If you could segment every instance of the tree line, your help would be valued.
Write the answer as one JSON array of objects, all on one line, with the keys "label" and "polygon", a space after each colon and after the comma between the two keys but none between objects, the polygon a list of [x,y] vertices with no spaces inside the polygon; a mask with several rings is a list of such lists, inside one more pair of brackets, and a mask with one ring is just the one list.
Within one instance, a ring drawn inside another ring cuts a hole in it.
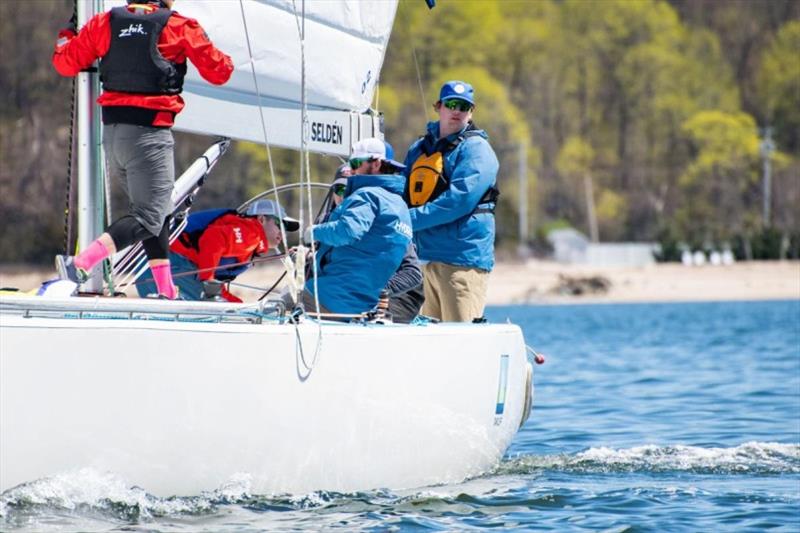
[{"label": "tree line", "polygon": [[[800,3],[792,0],[502,0],[441,0],[430,12],[421,0],[401,0],[374,104],[384,114],[386,135],[399,159],[435,116],[431,106],[443,81],[462,78],[473,84],[477,94],[476,123],[486,129],[501,161],[498,247],[514,247],[519,236],[520,154],[524,153],[530,245],[536,248],[549,228],[571,226],[602,241],[660,241],[668,252],[682,242],[693,248],[730,244],[751,257],[768,256],[763,247],[775,242],[800,247],[800,59]],[[49,262],[53,254],[65,247],[66,205],[73,82],[57,75],[49,63],[56,34],[71,12],[73,0],[36,0],[29,2],[0,2],[0,98],[4,99],[0,115],[0,262]],[[235,206],[270,184],[264,147],[238,141],[217,167],[198,200],[198,207]],[[209,139],[176,133],[178,171],[205,150]],[[297,181],[300,157],[296,152],[272,150],[279,183]],[[313,155],[310,170],[315,181],[330,181],[338,159]],[[765,219],[763,178],[767,160],[772,174],[769,218]],[[766,136],[770,134],[774,149],[765,151]],[[113,206],[121,204],[117,186]]]}]

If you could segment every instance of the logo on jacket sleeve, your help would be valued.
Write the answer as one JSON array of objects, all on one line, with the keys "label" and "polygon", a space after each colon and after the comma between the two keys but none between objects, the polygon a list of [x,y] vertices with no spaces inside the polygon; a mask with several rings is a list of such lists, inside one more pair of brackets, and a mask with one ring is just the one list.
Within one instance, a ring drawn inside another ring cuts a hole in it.
[{"label": "logo on jacket sleeve", "polygon": [[394,224],[394,229],[399,233],[410,238],[414,237],[413,236],[412,228],[404,222],[397,220]]},{"label": "logo on jacket sleeve", "polygon": [[142,24],[135,24],[131,23],[128,28],[122,28],[118,37],[122,38],[131,36],[135,34],[144,35],[148,34],[145,32]]},{"label": "logo on jacket sleeve", "polygon": [[244,242],[241,229],[238,227],[233,227],[233,231],[235,239],[236,244],[241,244]]}]

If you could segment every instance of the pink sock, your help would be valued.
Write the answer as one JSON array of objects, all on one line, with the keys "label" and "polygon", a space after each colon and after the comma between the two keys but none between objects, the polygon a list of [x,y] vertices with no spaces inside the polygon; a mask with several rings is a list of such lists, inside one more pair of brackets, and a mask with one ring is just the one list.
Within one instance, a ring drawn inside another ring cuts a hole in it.
[{"label": "pink sock", "polygon": [[87,271],[91,270],[95,265],[107,257],[109,253],[105,246],[98,240],[95,240],[84,250],[77,255],[74,259],[74,263],[77,267]]},{"label": "pink sock", "polygon": [[150,267],[159,295],[163,295],[170,299],[175,299],[178,293],[177,289],[173,283],[170,266],[170,263],[154,265]]}]

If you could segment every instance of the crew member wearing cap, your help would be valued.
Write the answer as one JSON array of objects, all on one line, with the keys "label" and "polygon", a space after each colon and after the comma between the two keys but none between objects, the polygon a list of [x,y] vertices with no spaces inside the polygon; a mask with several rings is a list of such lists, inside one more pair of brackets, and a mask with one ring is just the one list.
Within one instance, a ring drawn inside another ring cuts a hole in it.
[{"label": "crew member wearing cap", "polygon": [[449,81],[443,85],[434,107],[440,120],[428,123],[426,135],[411,145],[405,158],[407,182],[406,194],[419,258],[423,261],[425,300],[423,314],[445,321],[470,321],[483,316],[489,272],[494,264],[495,219],[494,212],[497,197],[496,178],[499,164],[486,133],[476,127],[472,120],[475,104],[473,87],[464,81]]},{"label": "crew member wearing cap", "polygon": [[129,213],[113,222],[106,231],[76,256],[56,255],[56,268],[60,277],[79,284],[88,280],[88,274],[100,261],[131,244],[142,241],[159,294],[171,299],[177,295],[172,279],[168,257],[169,215],[173,209],[171,198],[174,182],[174,142],[171,130],[175,117],[185,107],[181,94],[188,58],[204,79],[216,86],[227,82],[234,70],[231,58],[215,48],[198,22],[171,10],[174,0],[128,0],[127,4],[93,16],[78,33],[74,15],[68,26],[60,32],[52,60],[55,69],[63,76],[76,76],[100,58],[99,71],[103,92],[97,102],[102,107],[103,143],[109,169],[124,181],[130,204]]},{"label": "crew member wearing cap", "polygon": [[[403,323],[410,323],[419,313],[424,301],[423,281],[421,267],[413,242],[408,245],[400,265],[387,283],[385,288],[389,294],[389,312],[394,322]],[[328,195],[329,201],[327,208],[319,217],[318,224],[327,221],[334,209],[340,205],[343,201],[348,179],[354,173],[348,164],[344,164],[338,168]],[[398,174],[402,169],[391,164],[382,164],[380,172],[386,174]],[[393,147],[385,140],[386,156],[389,160],[393,160],[394,154]],[[307,272],[307,279],[311,277],[311,272]]]},{"label": "crew member wearing cap", "polygon": [[387,155],[387,146],[381,139],[369,138],[355,143],[349,163],[355,174],[346,179],[343,202],[331,212],[327,222],[308,228],[304,237],[305,242],[316,241],[320,243],[316,256],[316,284],[313,278],[306,281],[303,302],[307,311],[315,312],[316,308],[315,293],[319,297],[320,311],[347,314],[358,314],[369,311],[376,306],[381,292],[402,262],[412,237],[408,209],[402,198],[404,179],[395,173],[404,166]]},{"label": "crew member wearing cap", "polygon": [[[275,249],[282,242],[281,223],[286,231],[298,231],[300,222],[291,218],[272,200],[263,199],[250,204],[242,215],[231,209],[214,209],[191,214],[184,230],[170,247],[170,257],[176,285],[180,288],[180,296],[187,300],[210,299],[209,287],[217,288],[215,282],[228,283],[247,270],[256,256],[265,254],[271,249]],[[154,292],[155,288],[147,271],[143,276],[143,281],[137,284],[137,290],[142,297]],[[219,294],[223,299],[233,302],[242,302],[239,298],[233,295],[223,285]]]}]

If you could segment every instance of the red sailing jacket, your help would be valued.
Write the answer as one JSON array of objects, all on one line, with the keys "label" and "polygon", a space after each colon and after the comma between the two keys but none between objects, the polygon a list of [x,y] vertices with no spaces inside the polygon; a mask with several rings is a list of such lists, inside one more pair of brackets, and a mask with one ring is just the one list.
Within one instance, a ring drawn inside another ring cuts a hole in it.
[{"label": "red sailing jacket", "polygon": [[262,225],[256,217],[244,217],[231,213],[222,216],[213,221],[203,232],[198,242],[197,249],[185,245],[180,239],[176,239],[170,247],[171,251],[178,253],[197,265],[199,271],[198,278],[203,281],[214,278],[214,268],[218,267],[223,258],[234,258],[237,263],[249,261],[254,255],[268,252],[268,241]]},{"label": "red sailing jacket", "polygon": [[[228,81],[233,71],[233,64],[231,58],[214,47],[197,21],[173,12],[159,38],[158,49],[164,58],[175,63],[184,63],[187,58],[195,65],[203,78],[212,84],[221,85]],[[55,69],[63,76],[75,76],[81,71],[91,66],[94,61],[104,56],[109,50],[111,39],[110,12],[105,12],[91,18],[77,35],[67,30],[62,30],[52,60]],[[157,111],[152,126],[171,127],[174,122],[174,116],[182,110],[185,104],[180,95],[142,95],[109,91],[104,91],[97,101],[102,106],[133,106]],[[153,5],[147,8],[156,9]]]}]

